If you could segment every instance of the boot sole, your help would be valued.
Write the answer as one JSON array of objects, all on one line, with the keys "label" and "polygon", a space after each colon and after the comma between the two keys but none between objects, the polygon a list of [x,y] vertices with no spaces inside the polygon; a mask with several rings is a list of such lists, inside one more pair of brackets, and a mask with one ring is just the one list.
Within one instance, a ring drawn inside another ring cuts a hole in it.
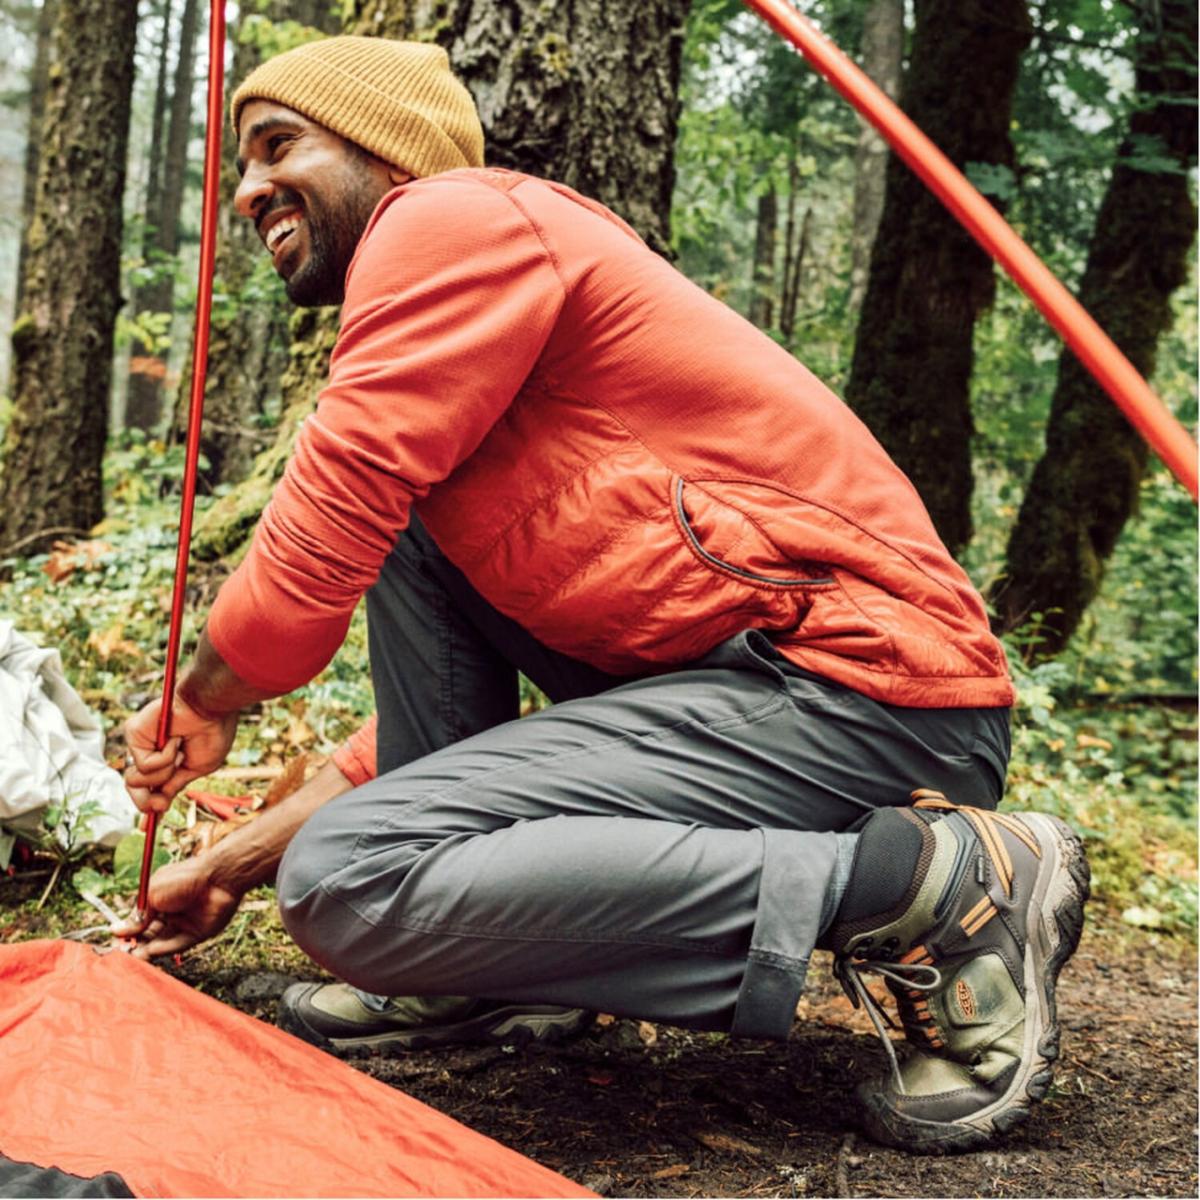
[{"label": "boot sole", "polygon": [[312,1027],[294,1009],[281,1007],[277,1020],[278,1027],[340,1058],[401,1057],[411,1051],[456,1045],[481,1044],[521,1046],[533,1043],[556,1043],[581,1035],[593,1022],[593,1014],[585,1010],[529,1006],[513,1006],[509,1008],[494,1009],[474,1019],[450,1025],[395,1031],[356,1037],[328,1037]]},{"label": "boot sole", "polygon": [[[955,1122],[933,1122],[916,1119],[897,1110],[881,1092],[859,1088],[866,1132],[884,1144],[920,1153],[947,1154],[983,1148],[1027,1119],[1032,1105],[1044,1098],[1053,1080],[1052,1063],[1059,1057],[1060,1033],[1056,1010],[1056,986],[1059,973],[1076,949],[1083,929],[1084,907],[1090,894],[1090,871],[1080,838],[1064,821],[1044,814],[1022,814],[1022,819],[1035,830],[1044,857],[1026,914],[1025,986],[1026,1004],[1025,1043],[1019,1068],[1004,1094],[991,1104]],[[1038,984],[1038,963],[1043,964],[1041,988]]]}]

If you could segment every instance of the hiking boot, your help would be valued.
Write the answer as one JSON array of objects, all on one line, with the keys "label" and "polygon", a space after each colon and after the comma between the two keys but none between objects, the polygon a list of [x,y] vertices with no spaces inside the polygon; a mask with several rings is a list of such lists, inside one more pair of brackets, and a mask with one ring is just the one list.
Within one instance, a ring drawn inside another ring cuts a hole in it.
[{"label": "hiking boot", "polygon": [[[1001,813],[953,805],[938,792],[914,792],[915,808],[879,810],[864,827],[847,890],[827,942],[836,955],[835,971],[854,1005],[865,1005],[891,1061],[891,1074],[857,1088],[868,1134],[885,1144],[917,1152],[942,1153],[980,1148],[1028,1117],[1029,1107],[1047,1093],[1060,1044],[1054,994],[1058,974],[1079,943],[1090,873],[1080,840],[1065,823],[1049,815]],[[864,975],[881,975],[894,995],[911,1052],[901,1064],[883,1026],[886,1014],[865,986]]]},{"label": "hiking boot", "polygon": [[287,988],[280,999],[276,1022],[281,1028],[341,1058],[396,1053],[436,1046],[475,1043],[521,1045],[531,1042],[556,1042],[585,1031],[594,1016],[585,1010],[457,997],[376,997],[345,984],[296,983]]}]

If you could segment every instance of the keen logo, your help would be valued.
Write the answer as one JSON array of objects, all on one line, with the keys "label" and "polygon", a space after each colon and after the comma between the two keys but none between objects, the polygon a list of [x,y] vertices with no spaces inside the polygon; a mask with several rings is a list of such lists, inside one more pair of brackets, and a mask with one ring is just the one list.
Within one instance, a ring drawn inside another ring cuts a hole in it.
[{"label": "keen logo", "polygon": [[960,980],[956,982],[956,998],[965,1019],[972,1020],[976,1014],[975,998],[971,989],[964,981]]}]

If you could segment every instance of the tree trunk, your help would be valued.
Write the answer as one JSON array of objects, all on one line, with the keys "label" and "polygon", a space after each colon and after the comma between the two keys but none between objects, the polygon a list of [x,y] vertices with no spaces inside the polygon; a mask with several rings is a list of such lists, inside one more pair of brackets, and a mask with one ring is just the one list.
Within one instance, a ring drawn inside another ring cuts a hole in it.
[{"label": "tree trunk", "polygon": [[[859,117],[860,129],[856,148],[853,216],[850,309],[858,310],[865,292],[872,248],[883,209],[887,166],[889,151],[887,143],[868,122]],[[872,0],[864,16],[861,65],[868,76],[891,98],[895,99],[899,93],[903,62],[904,36],[904,0]]]},{"label": "tree trunk", "polygon": [[753,324],[764,330],[770,329],[774,321],[776,236],[778,220],[778,203],[776,189],[772,186],[758,198],[755,245],[753,259],[752,290],[749,318]]},{"label": "tree trunk", "polygon": [[[162,209],[162,157],[165,119],[169,92],[168,85],[170,54],[172,0],[164,0],[162,7],[162,25],[152,118],[144,201],[143,205],[144,223],[142,249],[143,260],[148,263],[152,258],[156,245],[157,225]],[[143,310],[136,304],[139,297],[135,294],[133,309],[135,313]]]},{"label": "tree trunk", "polygon": [[[280,377],[287,362],[288,304],[281,282],[276,279],[252,224],[234,213],[233,198],[238,182],[236,167],[237,146],[227,129],[223,137],[214,292],[229,299],[214,308],[211,321],[201,451],[208,464],[199,482],[208,488],[245,479],[257,455],[274,440],[274,430],[264,430],[258,420],[279,394]],[[273,23],[291,21],[329,34],[337,31],[329,0],[267,0],[257,11]],[[230,96],[261,60],[261,50],[254,40],[236,43],[225,92]],[[186,430],[193,364],[190,351],[179,383],[171,424],[174,438],[184,440]],[[242,296],[255,273],[260,276],[246,301]]]},{"label": "tree trunk", "polygon": [[[199,21],[199,0],[184,0],[163,161],[161,197],[157,211],[148,211],[147,218],[152,227],[153,255],[162,266],[155,278],[137,298],[135,312],[148,311],[167,314],[165,333],[169,333],[172,318],[175,276],[174,259],[179,247],[179,236],[191,125],[192,96],[195,83],[195,50]],[[167,357],[165,353],[139,356],[140,370],[131,371],[127,396],[125,418],[126,427],[152,431],[162,419],[162,399]]]},{"label": "tree trunk", "polygon": [[[974,322],[993,299],[995,283],[991,260],[907,167],[894,155],[889,160],[884,211],[874,245],[846,397],[919,491],[945,544],[953,554],[962,550],[971,536],[970,386]],[[1032,36],[1025,0],[917,0],[912,55],[902,91],[904,109],[959,168],[973,162],[1011,166],[1010,114],[1020,55]]]},{"label": "tree trunk", "polygon": [[781,304],[780,329],[786,347],[791,351],[804,264],[811,242],[811,227],[813,210],[810,205],[805,211],[800,227],[798,244],[785,261],[783,294]]},{"label": "tree trunk", "polygon": [[[1170,296],[1184,282],[1197,219],[1186,174],[1196,166],[1197,13],[1193,0],[1165,0],[1140,7],[1136,84],[1139,97],[1096,220],[1079,299],[1145,377],[1153,374],[1159,337],[1171,324]],[[1007,548],[1007,572],[993,593],[1000,628],[1012,631],[1040,612],[1040,641],[1030,646],[1030,658],[1050,657],[1064,647],[1100,588],[1107,560],[1135,506],[1149,451],[1144,441],[1069,350],[1063,349],[1047,430],[1045,451],[1035,470]],[[1149,155],[1175,163],[1175,169],[1142,169],[1135,160]]]},{"label": "tree trunk", "polygon": [[113,330],[119,302],[122,207],[137,19],[137,0],[58,0],[33,221],[30,230],[23,305],[13,326],[12,418],[5,437],[0,475],[0,553],[20,542],[24,553],[36,553],[53,539],[40,531],[56,528],[88,529],[103,516],[101,465],[106,436]]},{"label": "tree trunk", "polygon": [[[347,0],[346,33],[437,41],[448,50],[454,69],[474,94],[484,127],[488,163],[552,178],[604,203],[620,214],[658,251],[667,253],[683,28],[691,0],[611,0],[595,5],[550,5],[537,0]],[[282,382],[284,417],[275,444],[260,456],[249,479],[213,506],[197,526],[196,553],[210,558],[231,552],[246,538],[285,462],[298,424],[311,409],[327,373],[328,353],[336,337],[336,312],[294,317],[291,358]]]},{"label": "tree trunk", "polygon": [[33,221],[42,130],[56,8],[56,0],[43,0],[37,23],[35,58],[30,77],[29,114],[25,152],[22,203],[22,232],[17,268],[15,307],[20,312],[28,252],[28,233]]}]

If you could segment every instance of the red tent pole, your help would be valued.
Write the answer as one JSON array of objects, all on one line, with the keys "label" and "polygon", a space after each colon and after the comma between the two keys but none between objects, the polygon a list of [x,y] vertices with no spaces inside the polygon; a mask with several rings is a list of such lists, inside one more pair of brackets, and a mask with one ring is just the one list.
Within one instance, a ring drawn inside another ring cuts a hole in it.
[{"label": "red tent pole", "polygon": [[[203,194],[198,289],[195,317],[192,372],[179,531],[161,709],[156,739],[159,750],[168,742],[183,618],[187,572],[192,529],[209,338],[214,268],[221,146],[225,39],[225,0],[212,0],[209,35],[209,66],[206,144],[203,178]],[[137,910],[141,915],[147,913],[149,880],[152,867],[159,813],[152,811],[146,815],[144,849],[137,896]]]},{"label": "red tent pole", "polygon": [[915,124],[842,52],[784,0],[744,0],[779,33],[794,45],[872,125],[980,244],[1022,288],[1087,369],[1195,499],[1198,492],[1196,443],[1103,330],[988,202]]}]

